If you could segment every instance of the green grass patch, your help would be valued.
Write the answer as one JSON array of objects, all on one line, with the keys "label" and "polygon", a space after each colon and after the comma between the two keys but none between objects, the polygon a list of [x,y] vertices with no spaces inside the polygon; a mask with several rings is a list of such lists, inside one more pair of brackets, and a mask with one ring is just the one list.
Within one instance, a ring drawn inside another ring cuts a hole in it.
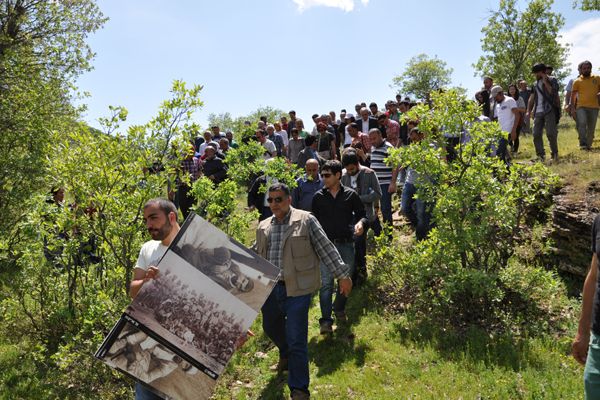
[{"label": "green grass patch", "polygon": [[[316,296],[310,312],[309,348],[312,395],[317,399],[581,399],[583,391],[582,370],[569,355],[571,333],[563,337],[534,338],[491,337],[479,330],[473,329],[462,335],[436,331],[434,327],[411,328],[402,316],[390,314],[383,310],[375,297],[376,290],[372,287],[355,290],[348,304],[349,323],[347,327],[339,327],[332,338],[319,335],[318,320],[320,313]],[[261,399],[272,400],[289,398],[285,375],[280,376],[269,368],[277,363],[278,352],[260,332],[259,321],[254,329],[258,334],[235,356],[215,395],[215,399]]]}]

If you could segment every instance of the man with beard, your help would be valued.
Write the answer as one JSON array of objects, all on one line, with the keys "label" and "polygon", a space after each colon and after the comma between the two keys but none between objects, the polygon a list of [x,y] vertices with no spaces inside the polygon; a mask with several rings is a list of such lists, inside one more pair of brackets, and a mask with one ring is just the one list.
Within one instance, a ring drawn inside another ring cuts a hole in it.
[{"label": "man with beard", "polygon": [[537,81],[534,87],[532,95],[529,100],[526,116],[534,115],[533,140],[537,156],[541,161],[545,161],[545,152],[543,138],[543,130],[545,129],[551,151],[551,156],[554,161],[558,161],[558,144],[557,139],[558,131],[557,126],[560,115],[559,83],[554,77],[547,75],[545,65],[540,63],[533,66],[532,71],[535,75]]},{"label": "man with beard", "polygon": [[574,81],[571,96],[569,108],[570,113],[577,123],[577,128],[579,136],[580,147],[586,150],[590,150],[593,142],[596,124],[600,105],[599,101],[600,89],[600,76],[592,75],[592,63],[589,61],[584,61],[578,66],[582,74]]},{"label": "man with beard", "polygon": [[365,227],[362,235],[355,237],[354,245],[355,247],[355,268],[353,272],[352,280],[359,286],[367,279],[366,258],[366,239],[369,226],[375,222],[376,216],[374,207],[374,203],[380,199],[382,194],[380,185],[377,176],[373,170],[360,164],[360,157],[354,149],[346,149],[342,155],[342,164],[345,169],[342,176],[341,181],[342,185],[351,188],[356,191],[365,208],[366,217],[369,222]]},{"label": "man with beard", "polygon": [[[144,206],[143,217],[145,223],[152,240],[143,244],[134,270],[134,274],[130,286],[130,290],[129,294],[132,299],[136,297],[143,285],[151,279],[155,279],[158,275],[159,271],[156,266],[179,231],[180,227],[177,221],[177,210],[174,204],[166,199],[157,198],[148,201]],[[152,400],[161,398],[140,384],[136,382],[136,399],[147,399]]]}]

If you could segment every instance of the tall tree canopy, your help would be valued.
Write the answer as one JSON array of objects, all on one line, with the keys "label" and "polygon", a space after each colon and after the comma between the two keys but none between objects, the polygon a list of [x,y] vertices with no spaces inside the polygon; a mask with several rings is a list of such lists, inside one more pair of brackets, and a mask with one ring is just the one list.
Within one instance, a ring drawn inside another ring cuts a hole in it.
[{"label": "tall tree canopy", "polygon": [[507,85],[519,79],[526,79],[531,76],[531,67],[536,63],[542,62],[554,67],[554,75],[563,80],[566,74],[564,68],[568,51],[568,47],[559,42],[559,31],[564,25],[564,18],[558,13],[552,12],[553,0],[531,0],[524,11],[517,9],[517,0],[500,0],[499,9],[491,12],[488,23],[482,29],[483,36],[481,40],[483,54],[474,66],[476,76],[491,76],[498,84]]},{"label": "tall tree canopy", "polygon": [[453,71],[453,68],[448,68],[446,63],[435,56],[432,58],[425,54],[420,54],[411,58],[407,64],[405,71],[400,75],[393,78],[392,87],[398,87],[401,93],[414,95],[419,99],[423,99],[428,100],[431,92],[443,88],[451,82],[450,77]]},{"label": "tall tree canopy", "polygon": [[20,214],[23,201],[35,191],[49,185],[43,181],[43,169],[48,156],[48,148],[53,132],[62,132],[77,119],[77,111],[72,104],[76,76],[89,69],[93,54],[86,42],[87,36],[101,27],[106,20],[93,0],[57,0],[53,1],[31,0],[5,0],[0,3],[0,157],[3,161],[0,167],[0,211],[4,217],[0,223],[0,232],[12,226],[14,221]]},{"label": "tall tree canopy", "polygon": [[600,0],[576,0],[572,3],[574,8],[578,8],[583,11],[600,11]]}]

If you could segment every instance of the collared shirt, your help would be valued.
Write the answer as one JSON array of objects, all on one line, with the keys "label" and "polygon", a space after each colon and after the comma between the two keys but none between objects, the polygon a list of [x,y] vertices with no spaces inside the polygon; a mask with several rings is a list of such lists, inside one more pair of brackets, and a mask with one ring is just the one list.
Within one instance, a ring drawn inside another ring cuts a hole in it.
[{"label": "collared shirt", "polygon": [[585,77],[582,75],[575,80],[572,89],[572,91],[577,93],[577,108],[583,107],[596,109],[600,108],[598,100],[598,93],[600,93],[600,76],[594,75],[590,75],[589,77]]},{"label": "collared shirt", "polygon": [[388,141],[384,141],[382,145],[379,147],[372,146],[371,153],[371,161],[370,168],[374,170],[376,174],[379,181],[380,185],[388,185],[391,183],[392,173],[392,167],[388,166],[383,160],[388,157],[388,149],[393,147]]},{"label": "collared shirt", "polygon": [[[343,261],[339,253],[333,244],[327,237],[323,229],[317,220],[313,215],[309,215],[308,219],[309,237],[312,247],[320,260],[332,273],[338,279],[349,277],[349,269]],[[283,269],[282,263],[283,247],[283,236],[290,227],[289,222],[291,214],[291,207],[290,210],[281,222],[277,221],[276,217],[273,216],[271,220],[271,230],[268,238],[267,253],[267,261],[280,268]]]},{"label": "collared shirt", "polygon": [[285,143],[281,135],[275,132],[274,131],[273,135],[268,135],[268,140],[272,141],[275,144],[277,156],[282,156],[283,147],[285,146]]},{"label": "collared shirt", "polygon": [[308,211],[312,211],[312,201],[315,194],[318,191],[323,187],[323,182],[318,176],[317,180],[310,180],[305,176],[297,179],[297,186],[294,190],[292,196],[292,205],[296,208]]},{"label": "collared shirt", "polygon": [[200,174],[200,170],[198,160],[196,157],[191,158],[187,158],[181,161],[181,168],[183,175],[189,176],[190,184],[194,182],[199,178]]},{"label": "collared shirt", "polygon": [[322,226],[327,235],[330,240],[343,239],[352,239],[354,232],[354,226],[356,222],[361,221],[365,227],[368,222],[365,216],[365,208],[357,193],[353,190],[341,184],[338,192],[334,198],[328,189],[324,188],[318,191],[313,198],[312,207],[312,212]]}]

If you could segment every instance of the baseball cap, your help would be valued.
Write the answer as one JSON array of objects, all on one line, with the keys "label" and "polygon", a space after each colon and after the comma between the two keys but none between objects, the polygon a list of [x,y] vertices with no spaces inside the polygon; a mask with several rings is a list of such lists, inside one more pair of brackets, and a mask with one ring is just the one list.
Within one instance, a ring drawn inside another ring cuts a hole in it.
[{"label": "baseball cap", "polygon": [[500,92],[503,92],[503,88],[500,86],[495,86],[493,87],[492,87],[490,95],[491,98],[495,98]]}]

